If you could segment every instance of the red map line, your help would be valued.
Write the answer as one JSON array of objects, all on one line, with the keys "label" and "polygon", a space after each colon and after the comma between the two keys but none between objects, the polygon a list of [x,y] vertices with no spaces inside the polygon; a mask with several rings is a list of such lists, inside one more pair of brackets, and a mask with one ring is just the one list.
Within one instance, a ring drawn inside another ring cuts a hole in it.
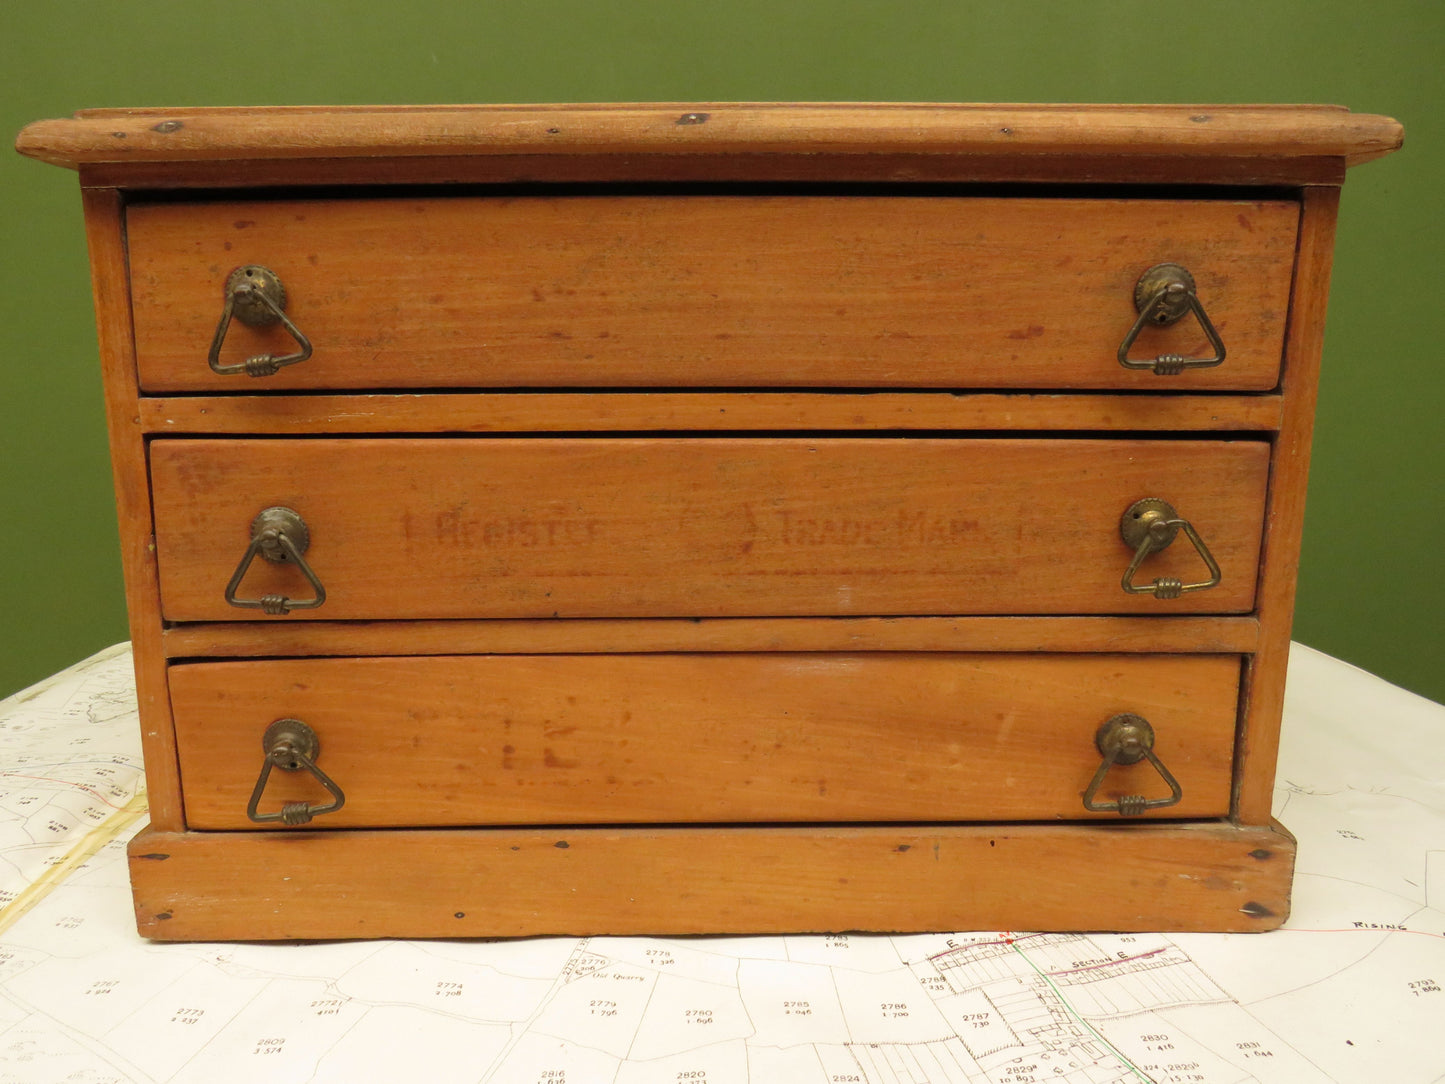
[{"label": "red map line", "polygon": [[40,781],[45,781],[77,788],[99,801],[113,809],[120,810],[125,807],[111,802],[103,795],[88,785],[68,780],[10,772],[0,773],[0,778],[26,779]]},{"label": "red map line", "polygon": [[1067,975],[1131,962],[1152,957],[1168,950],[1169,946],[1165,946],[1133,956],[1113,959],[1073,969],[1046,972],[1051,976]]}]

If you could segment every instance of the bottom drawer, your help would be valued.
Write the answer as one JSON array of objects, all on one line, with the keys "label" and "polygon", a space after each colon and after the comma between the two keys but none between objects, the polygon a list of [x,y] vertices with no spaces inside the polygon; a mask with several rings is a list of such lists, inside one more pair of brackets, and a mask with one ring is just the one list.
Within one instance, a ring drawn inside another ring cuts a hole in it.
[{"label": "bottom drawer", "polygon": [[[253,828],[246,811],[266,759],[262,736],[276,719],[301,719],[318,737],[317,765],[345,792],[344,807],[311,821],[314,827],[893,821],[927,822],[1089,818],[1081,799],[1102,760],[1094,739],[1102,723],[1121,712],[1144,716],[1156,731],[1155,754],[1181,785],[1182,800],[1144,815],[1200,818],[1228,814],[1240,658],[1236,656],[869,654],[680,654],[319,658],[181,663],[169,669],[187,825],[193,829]],[[1148,760],[1111,767],[1096,792],[1095,802],[1169,797],[1170,787]],[[303,769],[270,771],[256,811],[273,815],[287,802],[329,803],[321,782]]]}]

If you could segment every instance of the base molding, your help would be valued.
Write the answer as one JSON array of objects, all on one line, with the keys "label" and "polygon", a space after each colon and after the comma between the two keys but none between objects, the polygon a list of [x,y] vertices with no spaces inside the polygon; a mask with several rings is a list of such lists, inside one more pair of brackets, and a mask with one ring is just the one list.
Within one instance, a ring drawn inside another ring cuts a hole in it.
[{"label": "base molding", "polygon": [[1209,822],[1100,825],[965,825],[583,827],[314,831],[141,833],[128,848],[139,931],[155,941],[503,937],[543,935],[744,934],[859,931],[1060,930],[1253,932],[1276,928],[1287,918],[1296,842],[1282,827]]}]

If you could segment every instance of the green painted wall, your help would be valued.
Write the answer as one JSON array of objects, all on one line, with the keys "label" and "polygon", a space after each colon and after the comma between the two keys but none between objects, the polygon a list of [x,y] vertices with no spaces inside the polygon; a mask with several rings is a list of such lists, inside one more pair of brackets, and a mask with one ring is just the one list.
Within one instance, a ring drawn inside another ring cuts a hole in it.
[{"label": "green painted wall", "polygon": [[[1005,4],[838,0],[639,0],[623,5],[590,0],[352,2],[47,2],[5,4],[0,15],[0,131],[88,106],[641,100],[871,100],[1161,102],[1336,102],[1404,120],[1408,150],[1351,173],[1341,219],[1295,637],[1438,700],[1445,700],[1442,643],[1445,445],[1445,313],[1440,178],[1445,175],[1445,5],[1435,0],[1261,0],[1180,4],[1019,0]],[[2,695],[126,635],[79,203],[74,176],[12,155],[0,155],[0,682]]]}]

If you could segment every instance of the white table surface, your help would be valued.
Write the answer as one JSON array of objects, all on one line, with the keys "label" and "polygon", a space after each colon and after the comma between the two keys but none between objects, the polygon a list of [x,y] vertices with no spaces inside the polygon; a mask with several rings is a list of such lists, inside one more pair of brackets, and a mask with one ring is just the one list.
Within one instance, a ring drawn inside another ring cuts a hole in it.
[{"label": "white table surface", "polygon": [[1445,709],[1299,644],[1292,655],[1274,812],[1300,840],[1292,914],[1284,930],[1262,935],[1031,935],[1027,931],[891,936],[233,944],[153,945],[134,932],[123,845],[145,820],[128,652],[122,644],[0,704],[0,1082],[455,1081],[519,1084],[734,1084],[1098,1084],[1146,1081],[1173,1084],[1318,1081],[1405,1084],[1445,1081]]}]

